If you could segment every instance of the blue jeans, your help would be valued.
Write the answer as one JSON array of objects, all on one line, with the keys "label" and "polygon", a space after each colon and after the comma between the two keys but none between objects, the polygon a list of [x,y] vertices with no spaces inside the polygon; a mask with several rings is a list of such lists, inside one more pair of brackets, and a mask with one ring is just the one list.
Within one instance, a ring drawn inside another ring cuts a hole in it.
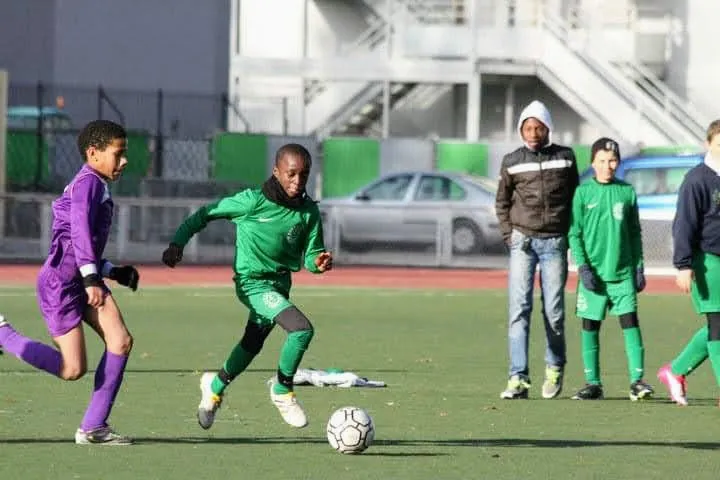
[{"label": "blue jeans", "polygon": [[539,264],[540,272],[541,299],[546,338],[546,350],[545,359],[546,365],[563,368],[566,362],[566,347],[564,330],[565,316],[565,300],[564,296],[568,270],[567,251],[567,239],[563,236],[548,238],[531,238],[513,229],[510,245],[509,280],[509,334],[510,376],[517,375],[529,379],[528,356],[529,331],[533,302],[534,279],[536,269]]}]

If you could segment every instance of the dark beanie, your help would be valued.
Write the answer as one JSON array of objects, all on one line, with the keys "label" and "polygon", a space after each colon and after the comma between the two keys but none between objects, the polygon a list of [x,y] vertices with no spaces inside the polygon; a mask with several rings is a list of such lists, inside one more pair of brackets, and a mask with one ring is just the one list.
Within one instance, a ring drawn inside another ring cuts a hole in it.
[{"label": "dark beanie", "polygon": [[614,140],[610,138],[606,137],[602,137],[597,140],[592,144],[591,151],[591,160],[594,159],[597,152],[602,150],[609,151],[613,152],[620,161],[620,152],[618,143]]}]

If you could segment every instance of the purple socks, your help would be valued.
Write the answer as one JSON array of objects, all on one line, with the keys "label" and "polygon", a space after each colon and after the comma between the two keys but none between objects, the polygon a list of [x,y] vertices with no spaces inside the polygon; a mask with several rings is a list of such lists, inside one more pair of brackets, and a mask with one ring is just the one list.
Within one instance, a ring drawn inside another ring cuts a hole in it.
[{"label": "purple socks", "polygon": [[61,353],[49,346],[20,334],[13,329],[11,325],[0,326],[0,346],[20,359],[38,369],[43,370],[59,378],[62,363],[62,358]]},{"label": "purple socks", "polygon": [[114,354],[106,351],[99,363],[95,373],[94,386],[94,390],[90,402],[83,419],[80,427],[84,432],[107,426],[107,420],[109,416],[114,402],[122,382],[125,368],[128,358],[127,356]]}]

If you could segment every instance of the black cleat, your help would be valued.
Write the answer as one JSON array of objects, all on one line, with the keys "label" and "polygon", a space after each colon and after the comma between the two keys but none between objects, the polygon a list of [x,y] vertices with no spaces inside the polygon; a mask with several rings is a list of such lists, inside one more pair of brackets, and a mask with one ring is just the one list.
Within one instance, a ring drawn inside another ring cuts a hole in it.
[{"label": "black cleat", "polygon": [[575,394],[572,398],[574,400],[599,400],[604,398],[603,389],[601,385],[593,384],[587,384]]},{"label": "black cleat", "polygon": [[631,384],[629,394],[629,398],[633,401],[643,400],[648,399],[652,397],[654,393],[654,389],[649,384],[642,380],[639,380]]}]

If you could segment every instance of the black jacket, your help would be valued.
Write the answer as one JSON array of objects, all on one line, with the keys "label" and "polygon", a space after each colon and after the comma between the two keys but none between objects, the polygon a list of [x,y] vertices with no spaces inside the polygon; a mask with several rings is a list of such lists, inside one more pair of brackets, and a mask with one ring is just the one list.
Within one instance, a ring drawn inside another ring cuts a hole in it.
[{"label": "black jacket", "polygon": [[720,177],[717,172],[703,162],[696,166],[686,174],[680,187],[678,194],[677,208],[672,227],[674,247],[673,258],[673,265],[678,269],[688,269],[693,267],[693,256],[701,251],[715,255],[720,255]]},{"label": "black jacket", "polygon": [[573,151],[568,147],[551,144],[535,152],[524,146],[504,156],[501,167],[499,185],[496,198],[496,212],[503,236],[507,242],[510,238],[512,230],[516,229],[528,236],[541,237],[566,236],[569,228],[572,199],[579,180],[576,159]]}]

